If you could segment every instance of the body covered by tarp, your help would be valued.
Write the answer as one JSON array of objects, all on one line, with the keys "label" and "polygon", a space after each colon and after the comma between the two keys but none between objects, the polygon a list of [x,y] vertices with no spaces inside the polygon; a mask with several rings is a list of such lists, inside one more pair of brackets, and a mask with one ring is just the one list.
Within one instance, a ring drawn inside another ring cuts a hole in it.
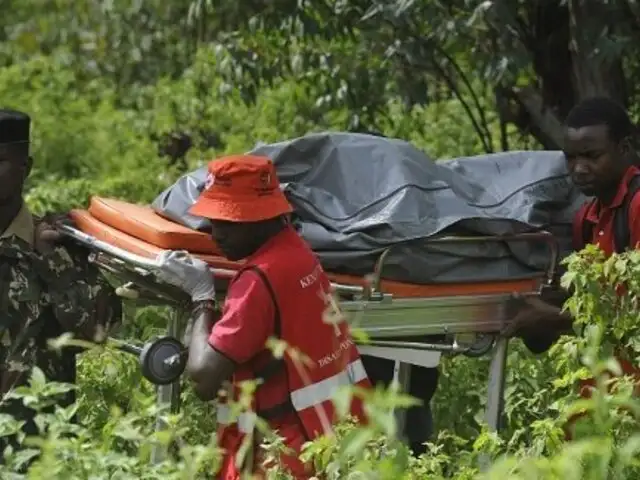
[{"label": "body covered by tarp", "polygon": [[[393,244],[382,277],[417,283],[479,281],[527,277],[546,268],[550,251],[541,243],[499,243],[477,242],[430,245],[423,240],[442,234],[461,234],[468,235],[516,233],[544,227],[557,234],[562,254],[570,252],[572,217],[585,198],[573,187],[568,177],[562,152],[550,151],[507,152],[435,162],[418,149],[404,141],[361,134],[341,133],[314,134],[284,142],[256,147],[251,153],[270,157],[275,163],[282,186],[295,210],[295,219],[301,233],[319,256],[326,270],[363,275],[371,272],[380,253]],[[186,214],[201,191],[207,174],[204,167],[181,178],[154,201],[153,207],[162,216],[198,230],[209,229],[208,221]]]}]

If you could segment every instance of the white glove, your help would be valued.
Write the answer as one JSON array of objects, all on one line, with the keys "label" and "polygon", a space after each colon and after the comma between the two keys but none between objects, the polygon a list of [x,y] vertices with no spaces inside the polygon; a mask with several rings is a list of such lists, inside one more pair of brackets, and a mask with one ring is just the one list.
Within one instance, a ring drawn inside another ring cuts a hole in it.
[{"label": "white glove", "polygon": [[192,256],[187,251],[175,251],[167,250],[158,255],[156,260],[158,265],[156,276],[161,280],[177,287],[189,294],[194,302],[215,299],[215,288],[213,275],[207,263]]}]

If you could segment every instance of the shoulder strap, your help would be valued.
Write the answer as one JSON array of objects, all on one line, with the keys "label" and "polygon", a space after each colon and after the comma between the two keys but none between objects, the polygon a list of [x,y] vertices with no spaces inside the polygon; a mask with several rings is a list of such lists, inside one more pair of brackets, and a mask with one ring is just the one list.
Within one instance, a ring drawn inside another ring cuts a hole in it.
[{"label": "shoulder strap", "polygon": [[581,235],[578,237],[582,239],[582,248],[591,243],[593,239],[593,224],[586,219],[586,214],[593,201],[587,203],[582,206],[579,212],[582,217],[580,220]]},{"label": "shoulder strap", "polygon": [[[281,337],[281,316],[277,298],[272,286],[265,273],[258,267],[254,265],[250,265],[243,269],[243,271],[250,270],[256,273],[261,278],[271,297],[274,307],[274,335],[277,339]],[[255,372],[256,378],[261,378],[263,382],[279,372],[284,366],[284,359],[272,358],[262,368]]]},{"label": "shoulder strap", "polygon": [[628,248],[631,242],[631,233],[629,228],[630,206],[635,196],[640,190],[640,175],[635,175],[630,181],[628,185],[628,191],[621,206],[614,212],[614,240],[616,253],[622,253]]},{"label": "shoulder strap", "polygon": [[243,270],[250,270],[255,272],[260,277],[268,291],[273,303],[274,307],[274,333],[275,337],[280,338],[281,334],[281,316],[277,298],[274,291],[272,286],[265,273],[257,266],[253,265],[247,267]]},{"label": "shoulder strap", "polygon": [[[258,274],[269,292],[274,306],[274,335],[277,339],[281,337],[281,315],[276,295],[274,290],[264,271],[254,265],[250,265],[243,270],[251,270]],[[268,380],[282,371],[286,371],[286,367],[284,358],[276,358],[272,356],[263,367],[254,372],[255,377],[263,382],[258,386],[258,390]],[[258,416],[268,421],[268,420],[281,417],[295,410],[289,396],[283,402],[267,409],[262,408],[256,403],[256,408]],[[259,397],[256,396],[257,403]]]}]

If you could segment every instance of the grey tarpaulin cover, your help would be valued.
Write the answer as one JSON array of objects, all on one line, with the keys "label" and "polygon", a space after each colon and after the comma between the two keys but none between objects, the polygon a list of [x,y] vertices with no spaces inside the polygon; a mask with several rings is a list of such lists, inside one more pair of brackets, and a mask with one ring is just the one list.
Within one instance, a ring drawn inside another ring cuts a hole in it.
[{"label": "grey tarpaulin cover", "polygon": [[[498,243],[481,242],[429,245],[420,240],[439,234],[499,234],[520,232],[543,226],[558,235],[562,254],[570,252],[572,217],[585,198],[570,184],[562,152],[536,151],[509,152],[460,158],[436,162],[406,141],[353,133],[320,133],[274,144],[257,146],[251,153],[269,156],[274,161],[282,186],[294,208],[300,233],[312,247],[327,270],[361,275],[370,273],[380,252],[390,245],[396,245],[388,257],[382,277],[417,283],[475,281],[523,278],[547,267],[549,250],[541,243]],[[199,231],[209,228],[207,221],[185,213],[200,193],[206,177],[206,166],[184,176],[160,195],[152,205],[157,213]]]}]

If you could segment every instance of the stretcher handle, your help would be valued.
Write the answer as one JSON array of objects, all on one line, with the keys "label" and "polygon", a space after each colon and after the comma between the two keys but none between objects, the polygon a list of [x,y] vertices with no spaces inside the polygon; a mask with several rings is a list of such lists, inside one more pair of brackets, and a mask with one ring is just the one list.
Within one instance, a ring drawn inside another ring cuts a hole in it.
[{"label": "stretcher handle", "polygon": [[96,238],[68,225],[61,225],[57,227],[60,232],[91,249],[106,253],[134,266],[151,270],[157,270],[159,266],[158,262],[138,255],[133,254]]},{"label": "stretcher handle", "polygon": [[[159,269],[159,265],[157,261],[137,255],[98,239],[81,231],[76,228],[66,225],[57,226],[60,232],[79,243],[91,249],[117,259],[130,266],[139,268],[153,272]],[[333,287],[340,293],[345,294],[361,294],[364,287],[332,283]],[[232,278],[237,272],[233,270],[227,269],[211,268],[212,273],[216,276],[224,278]]]},{"label": "stretcher handle", "polygon": [[[555,279],[555,273],[559,257],[559,249],[557,241],[553,234],[543,229],[536,229],[532,231],[520,233],[497,235],[467,236],[445,236],[429,238],[422,240],[426,244],[456,243],[489,242],[523,242],[542,241],[547,244],[550,250],[550,257],[549,265],[546,272],[546,281],[547,285],[552,285]],[[387,247],[381,254],[376,263],[371,283],[364,290],[365,297],[370,298],[379,297],[383,293],[381,289],[382,275],[386,260],[390,252],[394,247],[415,242],[415,240],[404,242]]]},{"label": "stretcher handle", "polygon": [[532,231],[512,234],[478,236],[480,237],[440,237],[429,240],[428,243],[463,242],[491,241],[494,242],[508,242],[541,241],[547,244],[550,250],[551,256],[549,263],[549,268],[547,271],[547,280],[551,283],[555,276],[555,271],[559,257],[559,249],[557,240],[551,232],[541,229],[536,229]]},{"label": "stretcher handle", "polygon": [[[160,264],[155,260],[138,255],[132,253],[91,236],[75,228],[66,225],[58,226],[60,232],[91,249],[107,254],[124,262],[135,267],[153,271],[160,269]],[[232,270],[211,268],[213,273],[223,277],[231,277],[237,273]]]}]

